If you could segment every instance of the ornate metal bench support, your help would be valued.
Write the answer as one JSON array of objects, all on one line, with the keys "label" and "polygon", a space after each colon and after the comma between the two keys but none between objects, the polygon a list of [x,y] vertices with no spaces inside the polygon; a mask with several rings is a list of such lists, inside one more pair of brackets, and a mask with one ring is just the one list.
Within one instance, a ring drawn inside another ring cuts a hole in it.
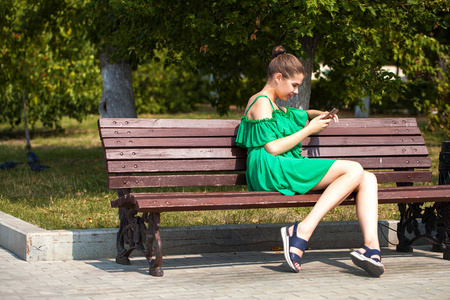
[{"label": "ornate metal bench support", "polygon": [[[163,258],[162,257],[162,245],[159,231],[160,225],[160,213],[145,213],[141,216],[137,216],[137,211],[133,206],[128,207],[120,207],[119,212],[120,226],[117,234],[116,245],[117,251],[116,262],[125,265],[130,265],[129,255],[135,250],[140,251],[146,258],[150,266],[149,273],[154,276],[163,276],[163,271],[161,267]],[[118,192],[119,197],[122,197],[130,193],[130,189],[119,189]],[[155,254],[155,259],[152,259],[154,252]]]},{"label": "ornate metal bench support", "polygon": [[[450,202],[444,202],[440,203],[435,203],[434,205],[441,221],[437,225],[437,234],[436,236],[438,240],[439,249],[434,249],[434,250],[438,251],[443,251],[443,258],[449,260],[450,260],[450,238],[449,234],[450,228]],[[436,248],[435,245],[432,247]]]},{"label": "ornate metal bench support", "polygon": [[136,215],[136,211],[132,209],[126,208],[119,208],[119,212],[120,224],[119,230],[117,234],[117,240],[116,244],[117,250],[116,262],[120,264],[129,265],[130,263],[129,256],[134,250],[138,250],[145,255],[145,248],[143,243],[145,240],[145,225],[142,218]]},{"label": "ornate metal bench support", "polygon": [[[449,202],[436,204],[438,212],[444,221],[444,226],[438,228],[438,235],[439,241],[443,242],[444,259],[450,260],[450,201]],[[439,185],[450,185],[450,141],[443,141],[441,150],[439,158]]]},{"label": "ornate metal bench support", "polygon": [[[450,259],[450,246],[448,232],[450,229],[450,203],[442,203],[438,202],[431,206],[424,206],[424,203],[399,203],[398,206],[400,213],[400,220],[397,226],[397,234],[399,242],[396,248],[397,251],[402,252],[412,252],[413,250],[411,246],[417,239],[425,238],[433,244],[433,251],[440,252],[444,252],[444,259]],[[421,219],[423,224],[425,225],[425,232],[422,232],[419,227],[418,219]],[[397,186],[412,186],[412,183],[397,183]],[[410,239],[406,237],[406,233],[414,234],[414,237]],[[436,235],[432,235],[435,231]]]},{"label": "ornate metal bench support", "polygon": [[[120,226],[117,236],[117,251],[116,262],[120,264],[129,265],[130,261],[129,256],[134,250],[138,250],[145,256],[150,266],[149,273],[154,276],[163,276],[163,271],[161,267],[162,263],[162,245],[159,232],[160,222],[160,213],[145,213],[141,216],[136,215],[137,212],[133,209],[127,208],[119,208]],[[155,259],[152,259],[154,252],[155,254]],[[148,222],[148,227],[144,224]]]},{"label": "ornate metal bench support", "polygon": [[[401,215],[401,218],[397,226],[398,232],[397,232],[399,243],[397,246],[397,251],[402,252],[413,252],[411,245],[418,239],[425,238],[433,244],[433,251],[440,252],[444,252],[444,259],[450,259],[450,246],[448,232],[450,228],[450,203],[444,203],[435,203],[433,206],[423,207],[423,203],[413,203],[409,204],[401,203],[398,204]],[[423,224],[425,225],[425,233],[420,229],[417,219],[421,219]],[[407,233],[415,235],[410,239],[406,237]],[[433,235],[434,231],[437,234]]]}]

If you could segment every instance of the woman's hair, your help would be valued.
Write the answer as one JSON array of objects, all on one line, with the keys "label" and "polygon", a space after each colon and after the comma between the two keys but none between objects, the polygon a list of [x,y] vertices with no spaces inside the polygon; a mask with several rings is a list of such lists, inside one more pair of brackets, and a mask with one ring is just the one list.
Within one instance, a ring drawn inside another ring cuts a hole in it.
[{"label": "woman's hair", "polygon": [[272,60],[268,67],[268,79],[270,80],[275,73],[281,73],[283,77],[287,78],[291,78],[298,74],[305,74],[304,68],[298,58],[291,54],[287,53],[283,46],[280,45],[275,47],[272,51]]}]

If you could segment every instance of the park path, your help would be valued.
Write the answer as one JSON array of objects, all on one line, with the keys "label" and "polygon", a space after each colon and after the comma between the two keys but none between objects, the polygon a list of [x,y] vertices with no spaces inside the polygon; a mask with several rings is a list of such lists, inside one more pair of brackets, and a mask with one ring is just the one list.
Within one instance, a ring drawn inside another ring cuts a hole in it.
[{"label": "park path", "polygon": [[387,270],[380,279],[367,276],[365,272],[353,266],[348,255],[350,250],[346,249],[308,251],[304,258],[303,270],[298,274],[291,272],[284,260],[283,252],[258,252],[224,253],[189,255],[175,255],[165,257],[164,266],[165,276],[159,279],[148,275],[148,265],[144,258],[136,257],[132,259],[132,265],[126,266],[116,264],[113,259],[75,261],[25,262],[4,248],[0,248],[0,299],[132,299],[148,297],[159,299],[227,299],[231,298],[248,299],[431,299],[449,299],[450,291],[450,261],[442,259],[442,254],[428,251],[429,246],[421,246],[416,248],[414,253],[400,253],[387,249],[383,249],[383,261]]}]

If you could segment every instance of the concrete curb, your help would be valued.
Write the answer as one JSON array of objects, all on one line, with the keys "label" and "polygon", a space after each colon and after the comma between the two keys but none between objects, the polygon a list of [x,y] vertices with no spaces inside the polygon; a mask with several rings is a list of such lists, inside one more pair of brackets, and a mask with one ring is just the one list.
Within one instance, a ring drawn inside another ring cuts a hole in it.
[{"label": "concrete curb", "polygon": [[[98,259],[116,256],[116,240],[117,228],[103,229],[68,230],[44,230],[0,211],[0,246],[10,250],[25,261],[49,261]],[[163,251],[164,255],[223,252],[268,251],[282,246],[280,228],[288,224],[252,224],[250,225],[230,225],[175,227],[161,228],[161,237],[163,241]],[[324,222],[320,223],[308,244],[308,248],[319,249],[355,248],[363,244],[362,236],[358,222],[354,221],[342,221],[340,222]],[[385,247],[398,242],[395,232],[389,229],[396,229],[397,221],[381,221],[384,226],[380,226],[379,235],[381,246]]]}]

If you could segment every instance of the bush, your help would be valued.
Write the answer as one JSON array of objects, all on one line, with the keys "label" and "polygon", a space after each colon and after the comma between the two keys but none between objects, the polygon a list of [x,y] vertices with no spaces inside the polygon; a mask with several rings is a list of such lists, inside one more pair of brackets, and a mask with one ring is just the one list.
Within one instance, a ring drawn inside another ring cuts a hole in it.
[{"label": "bush", "polygon": [[344,99],[342,90],[337,87],[335,82],[321,78],[317,80],[312,81],[311,86],[311,90],[310,107],[317,109],[329,110],[333,107],[337,107],[342,108],[346,107]]},{"label": "bush", "polygon": [[133,72],[133,82],[135,94],[137,114],[148,113],[152,114],[165,113],[189,112],[196,110],[196,103],[209,103],[211,96],[209,92],[209,78],[203,76],[196,70],[178,65],[174,62],[167,64],[164,52],[157,52],[153,60],[145,65],[141,65],[137,71]]}]

